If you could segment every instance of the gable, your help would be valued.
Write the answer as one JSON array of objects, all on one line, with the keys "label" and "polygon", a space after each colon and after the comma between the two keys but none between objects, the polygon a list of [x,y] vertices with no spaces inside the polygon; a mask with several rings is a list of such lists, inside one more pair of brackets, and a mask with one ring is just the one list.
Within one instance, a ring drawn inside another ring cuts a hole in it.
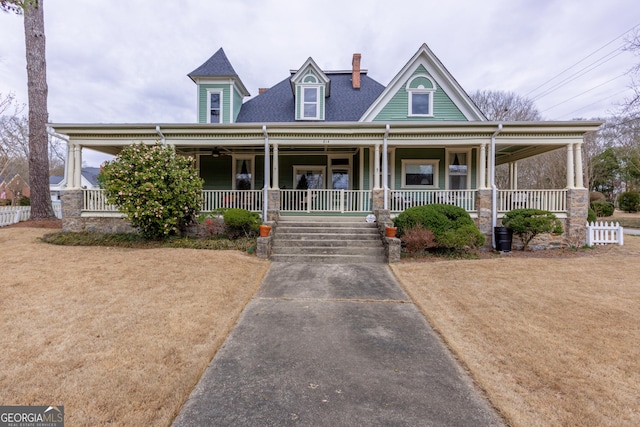
[{"label": "gable", "polygon": [[[485,117],[453,77],[424,43],[418,51],[392,80],[382,94],[372,104],[359,120],[364,122],[387,121],[421,121],[486,121]],[[424,98],[430,103],[428,111],[421,111],[417,114],[412,109],[412,93],[419,93],[429,95]]]},{"label": "gable", "polygon": [[[423,65],[419,65],[411,75],[397,90],[372,121],[453,121],[469,121],[444,90],[426,70]],[[432,105],[433,109],[433,114],[427,117],[419,116],[410,116],[408,112],[409,108],[409,88],[421,88],[432,89],[433,99]]]}]

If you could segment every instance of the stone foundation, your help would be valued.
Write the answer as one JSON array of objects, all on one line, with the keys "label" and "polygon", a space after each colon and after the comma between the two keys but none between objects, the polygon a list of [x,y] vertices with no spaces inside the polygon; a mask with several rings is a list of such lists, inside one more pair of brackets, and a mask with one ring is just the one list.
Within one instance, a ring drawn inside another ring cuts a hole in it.
[{"label": "stone foundation", "polygon": [[386,227],[393,227],[394,225],[391,219],[391,215],[389,210],[379,209],[374,211],[374,215],[376,216],[376,222],[378,230],[385,248],[385,253],[388,263],[392,263],[399,262],[401,257],[401,240],[398,238],[392,238],[386,237]]}]

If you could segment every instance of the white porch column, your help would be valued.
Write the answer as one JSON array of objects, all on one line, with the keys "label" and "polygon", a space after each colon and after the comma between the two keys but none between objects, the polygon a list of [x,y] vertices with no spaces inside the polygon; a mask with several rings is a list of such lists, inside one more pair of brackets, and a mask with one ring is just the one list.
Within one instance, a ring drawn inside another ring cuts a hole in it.
[{"label": "white porch column", "polygon": [[374,189],[380,189],[380,144],[376,144],[375,146],[374,161]]},{"label": "white porch column", "polygon": [[480,144],[479,165],[479,189],[483,189],[487,188],[487,177],[486,173],[487,165],[486,150],[487,144]]},{"label": "white porch column", "polygon": [[518,189],[518,162],[516,161],[514,162],[513,163],[513,182],[512,180],[513,189],[516,190]]},{"label": "white porch column", "polygon": [[82,188],[81,172],[82,174],[82,147],[74,144],[74,171],[73,188]]},{"label": "white porch column", "polygon": [[566,174],[567,180],[567,188],[575,188],[574,171],[574,155],[573,144],[568,144],[567,147],[567,176]]},{"label": "white porch column", "polygon": [[277,143],[273,143],[273,151],[272,184],[272,189],[279,189],[279,151]]},{"label": "white porch column", "polygon": [[583,170],[582,155],[582,143],[576,143],[574,152],[575,160],[575,184],[576,188],[584,188]]},{"label": "white porch column", "polygon": [[67,189],[75,188],[73,184],[74,176],[75,176],[74,171],[75,166],[74,144],[68,143],[67,146],[67,155],[65,167],[65,175],[64,177],[65,181],[65,185]]}]

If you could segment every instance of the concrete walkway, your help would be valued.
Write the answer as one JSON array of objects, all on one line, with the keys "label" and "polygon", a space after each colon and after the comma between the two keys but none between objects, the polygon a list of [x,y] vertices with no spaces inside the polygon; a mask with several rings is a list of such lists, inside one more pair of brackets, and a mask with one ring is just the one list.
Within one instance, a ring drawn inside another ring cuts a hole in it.
[{"label": "concrete walkway", "polygon": [[385,264],[307,264],[273,263],[258,292],[246,307],[234,329],[214,358],[175,421],[173,426],[503,426],[501,419],[473,386],[468,376],[461,370],[418,310],[400,287]]}]

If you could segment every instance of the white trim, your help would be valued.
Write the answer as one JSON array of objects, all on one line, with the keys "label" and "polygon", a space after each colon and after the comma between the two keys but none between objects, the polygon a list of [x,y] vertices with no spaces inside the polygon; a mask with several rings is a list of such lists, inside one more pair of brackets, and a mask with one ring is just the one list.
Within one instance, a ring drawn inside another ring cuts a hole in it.
[{"label": "white trim", "polygon": [[223,106],[224,102],[224,89],[220,88],[206,88],[207,96],[207,104],[206,119],[206,123],[211,124],[211,94],[218,94],[220,99],[220,108],[219,106],[220,113],[219,115],[220,119],[219,123],[213,123],[216,124],[224,124],[224,110]]},{"label": "white trim", "polygon": [[[439,189],[439,164],[440,160],[436,159],[402,159],[401,164],[402,164],[401,169],[402,176],[401,179],[401,188],[406,189]],[[406,165],[431,165],[433,168],[433,185],[406,185]]]},{"label": "white trim", "polygon": [[[445,160],[446,164],[445,171],[445,189],[449,190],[450,184],[449,177],[450,179],[449,171],[449,167],[452,161],[451,157],[457,154],[465,154],[466,156],[467,175],[466,184],[466,189],[471,189],[472,150],[471,148],[465,149],[445,148]],[[480,187],[477,184],[476,187]]]}]

